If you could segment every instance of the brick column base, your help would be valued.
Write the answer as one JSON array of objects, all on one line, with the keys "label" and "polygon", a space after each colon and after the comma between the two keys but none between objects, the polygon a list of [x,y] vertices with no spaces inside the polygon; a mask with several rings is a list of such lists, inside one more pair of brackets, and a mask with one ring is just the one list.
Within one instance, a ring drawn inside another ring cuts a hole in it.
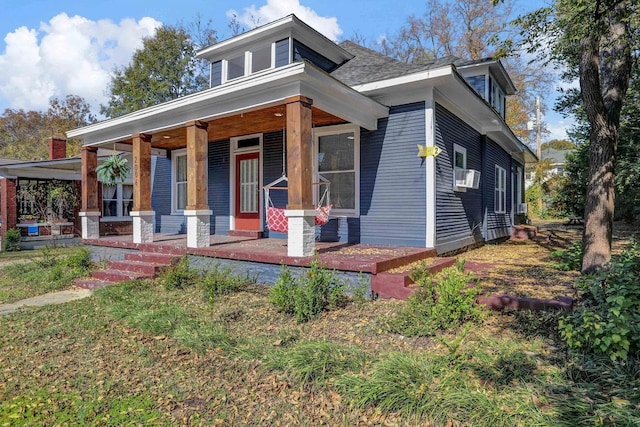
[{"label": "brick column base", "polygon": [[99,221],[101,214],[99,211],[89,211],[87,212],[83,211],[79,213],[81,221],[82,239],[99,239]]},{"label": "brick column base", "polygon": [[212,210],[204,210],[185,210],[184,214],[187,218],[187,247],[190,248],[210,247],[210,217],[212,214]]},{"label": "brick column base", "polygon": [[150,243],[154,241],[154,225],[155,211],[131,211],[130,214],[133,220],[133,243]]},{"label": "brick column base", "polygon": [[285,210],[285,214],[288,218],[288,244],[287,249],[289,257],[303,257],[315,255],[315,222],[316,210]]}]

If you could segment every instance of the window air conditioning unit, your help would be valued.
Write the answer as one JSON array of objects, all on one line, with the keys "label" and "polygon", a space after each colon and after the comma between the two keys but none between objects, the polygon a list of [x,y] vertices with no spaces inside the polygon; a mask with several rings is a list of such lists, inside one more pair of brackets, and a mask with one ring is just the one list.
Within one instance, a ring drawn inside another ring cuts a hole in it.
[{"label": "window air conditioning unit", "polygon": [[455,186],[458,188],[464,189],[468,188],[473,189],[478,189],[480,181],[480,171],[469,169],[455,169]]},{"label": "window air conditioning unit", "polygon": [[517,213],[520,214],[526,214],[528,211],[528,204],[526,203],[519,203],[517,206]]}]

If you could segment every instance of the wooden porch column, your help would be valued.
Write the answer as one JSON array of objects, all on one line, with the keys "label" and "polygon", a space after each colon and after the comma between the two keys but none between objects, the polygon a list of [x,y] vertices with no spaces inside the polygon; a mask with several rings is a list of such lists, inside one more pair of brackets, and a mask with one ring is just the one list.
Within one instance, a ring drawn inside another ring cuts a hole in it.
[{"label": "wooden porch column", "polygon": [[184,214],[187,218],[187,247],[208,247],[210,243],[210,217],[212,213],[208,205],[208,142],[207,123],[198,121],[186,122],[187,158],[187,203]]},{"label": "wooden porch column", "polygon": [[83,146],[81,156],[81,163],[82,167],[81,171],[82,179],[81,202],[81,211],[78,213],[81,219],[82,239],[95,239],[99,238],[99,218],[101,214],[100,207],[98,182],[96,173],[97,161],[97,147]]},{"label": "wooden porch column", "polygon": [[288,204],[285,213],[288,218],[288,255],[293,257],[312,256],[315,251],[315,226],[314,222],[315,214],[312,189],[313,173],[312,108],[312,100],[302,96],[297,96],[286,100],[287,167],[288,173]]},{"label": "wooden porch column", "polygon": [[151,201],[151,135],[141,133],[133,134],[132,140],[133,156],[133,208],[130,214],[133,219],[133,243],[146,243],[153,242],[154,234],[154,221],[155,213],[152,208]]}]

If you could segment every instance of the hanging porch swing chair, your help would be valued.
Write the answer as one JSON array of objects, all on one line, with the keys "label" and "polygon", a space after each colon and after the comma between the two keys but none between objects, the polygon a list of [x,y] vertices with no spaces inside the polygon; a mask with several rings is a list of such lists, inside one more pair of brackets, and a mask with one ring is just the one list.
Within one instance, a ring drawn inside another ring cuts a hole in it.
[{"label": "hanging porch swing chair", "polygon": [[[288,233],[288,218],[285,214],[285,208],[275,207],[270,195],[272,191],[288,191],[287,182],[289,181],[285,173],[281,177],[263,187],[264,192],[265,208],[268,229],[275,232]],[[314,221],[316,226],[321,226],[328,223],[330,212],[333,206],[330,199],[330,182],[323,177],[319,176],[319,181],[311,184],[323,190],[315,208],[316,214]]]}]

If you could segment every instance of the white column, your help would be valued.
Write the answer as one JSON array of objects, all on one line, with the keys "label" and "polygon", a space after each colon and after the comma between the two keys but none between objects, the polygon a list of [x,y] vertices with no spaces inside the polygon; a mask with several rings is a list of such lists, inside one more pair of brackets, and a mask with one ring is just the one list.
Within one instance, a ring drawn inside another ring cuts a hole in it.
[{"label": "white column", "polygon": [[82,239],[99,239],[99,221],[101,214],[99,211],[91,211],[83,212],[79,212],[79,216],[81,219]]},{"label": "white column", "polygon": [[[435,248],[436,244],[436,160],[434,156],[427,156],[425,160],[426,167],[425,168],[426,174],[425,176],[426,182],[426,247],[431,248]],[[433,87],[428,87],[425,100],[425,147],[436,146],[435,115],[435,101],[433,97]]]},{"label": "white column", "polygon": [[212,210],[184,210],[184,214],[187,218],[187,248],[198,248],[210,246],[210,217],[212,214]]},{"label": "white column", "polygon": [[129,211],[133,219],[133,243],[150,243],[154,241],[154,223],[155,211]]},{"label": "white column", "polygon": [[285,214],[288,218],[288,256],[293,257],[305,257],[315,255],[315,222],[316,210],[285,210]]}]

